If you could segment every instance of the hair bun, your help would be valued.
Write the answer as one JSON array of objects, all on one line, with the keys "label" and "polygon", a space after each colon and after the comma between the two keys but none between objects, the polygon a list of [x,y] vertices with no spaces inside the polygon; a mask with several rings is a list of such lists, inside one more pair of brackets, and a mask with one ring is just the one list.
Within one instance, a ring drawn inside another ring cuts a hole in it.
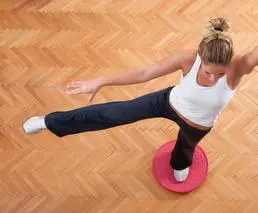
[{"label": "hair bun", "polygon": [[216,32],[218,31],[225,32],[229,31],[230,28],[231,30],[231,25],[229,21],[227,19],[220,17],[216,18],[211,18],[209,19],[209,23],[206,28],[210,31]]}]

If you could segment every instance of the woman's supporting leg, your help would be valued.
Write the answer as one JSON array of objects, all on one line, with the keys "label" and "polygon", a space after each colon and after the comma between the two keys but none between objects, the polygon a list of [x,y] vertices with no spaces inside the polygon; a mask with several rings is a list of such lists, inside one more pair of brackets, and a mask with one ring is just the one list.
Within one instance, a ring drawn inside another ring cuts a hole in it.
[{"label": "woman's supporting leg", "polygon": [[99,104],[92,105],[68,111],[61,111],[53,112],[45,116],[45,122],[48,129],[53,133],[59,137],[64,137],[62,136],[80,133],[88,131],[95,131],[109,128],[121,125],[132,123],[140,120],[152,118],[157,117],[164,117],[167,110],[167,97],[172,87],[168,87],[168,88],[141,96],[132,100],[111,102]]},{"label": "woman's supporting leg", "polygon": [[190,126],[184,122],[181,122],[182,124],[178,133],[176,144],[172,152],[171,153],[171,159],[170,164],[172,168],[178,170],[182,170],[192,165],[192,161],[194,152],[197,145],[201,140],[211,129],[205,130],[200,130]]}]

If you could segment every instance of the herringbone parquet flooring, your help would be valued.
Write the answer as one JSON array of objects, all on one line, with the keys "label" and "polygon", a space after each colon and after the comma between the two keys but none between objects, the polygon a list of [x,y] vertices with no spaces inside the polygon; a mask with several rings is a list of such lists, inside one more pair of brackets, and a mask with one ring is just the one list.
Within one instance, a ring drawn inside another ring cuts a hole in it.
[{"label": "herringbone parquet flooring", "polygon": [[[258,44],[258,0],[207,1],[183,0],[178,1],[166,0],[11,0],[0,0],[0,198],[0,213],[7,213],[138,213],[161,213],[169,212],[178,213],[191,212],[256,213],[258,209],[258,82],[257,68],[249,75],[243,78],[235,97],[226,109],[213,131],[200,143],[209,160],[209,173],[207,181],[198,189],[186,195],[178,194],[167,191],[156,182],[151,171],[153,155],[158,147],[177,136],[178,126],[170,121],[159,118],[141,121],[136,123],[101,131],[91,132],[59,138],[47,131],[30,136],[24,134],[22,124],[28,117],[45,114],[54,111],[68,110],[88,105],[87,95],[68,95],[64,93],[66,85],[73,81],[91,79],[101,76],[108,76],[137,67],[144,66],[174,53],[177,49],[196,48],[202,37],[204,27],[209,17],[223,16],[232,22],[232,37],[236,54],[240,54],[248,51]],[[180,71],[142,84],[104,87],[95,97],[92,104],[121,100],[126,100],[179,83]]]}]

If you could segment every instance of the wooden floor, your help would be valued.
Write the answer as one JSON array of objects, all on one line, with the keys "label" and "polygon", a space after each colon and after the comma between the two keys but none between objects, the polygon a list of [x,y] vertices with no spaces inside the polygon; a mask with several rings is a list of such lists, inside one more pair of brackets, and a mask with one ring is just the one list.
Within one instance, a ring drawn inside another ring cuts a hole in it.
[{"label": "wooden floor", "polygon": [[[0,213],[7,213],[138,213],[182,213],[186,212],[233,213],[258,213],[258,76],[257,69],[242,80],[235,97],[225,110],[214,129],[200,144],[209,159],[209,169],[208,178],[204,184],[193,192],[184,195],[167,191],[156,182],[151,171],[153,154],[163,144],[177,137],[178,127],[174,122],[160,118],[150,119],[110,129],[67,136],[60,139],[48,131],[30,136],[24,134],[22,124],[28,118],[35,115],[44,115],[51,112],[74,109],[88,105],[88,95],[68,95],[64,93],[66,85],[72,81],[92,79],[96,77],[113,75],[120,72],[147,65],[175,53],[178,49],[196,48],[202,37],[204,27],[209,17],[223,16],[231,21],[235,53],[241,54],[251,50],[258,42],[258,7],[257,0],[233,1],[182,0],[178,1],[160,0],[116,0],[0,0],[0,188]],[[131,99],[179,83],[180,71],[142,84],[103,87],[94,99],[92,104]]]}]

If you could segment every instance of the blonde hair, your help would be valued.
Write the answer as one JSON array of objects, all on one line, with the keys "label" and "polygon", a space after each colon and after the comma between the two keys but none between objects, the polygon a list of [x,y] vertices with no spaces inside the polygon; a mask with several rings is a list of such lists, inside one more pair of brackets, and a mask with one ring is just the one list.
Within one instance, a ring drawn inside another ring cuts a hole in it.
[{"label": "blonde hair", "polygon": [[227,32],[231,29],[231,25],[229,21],[224,18],[218,17],[220,18],[210,18],[209,21],[208,25],[206,26],[206,30],[205,34],[198,47],[198,53],[202,59],[205,63],[206,64],[211,64],[209,63],[216,64],[225,65],[229,65],[232,57],[233,55],[233,44],[232,40]]}]

